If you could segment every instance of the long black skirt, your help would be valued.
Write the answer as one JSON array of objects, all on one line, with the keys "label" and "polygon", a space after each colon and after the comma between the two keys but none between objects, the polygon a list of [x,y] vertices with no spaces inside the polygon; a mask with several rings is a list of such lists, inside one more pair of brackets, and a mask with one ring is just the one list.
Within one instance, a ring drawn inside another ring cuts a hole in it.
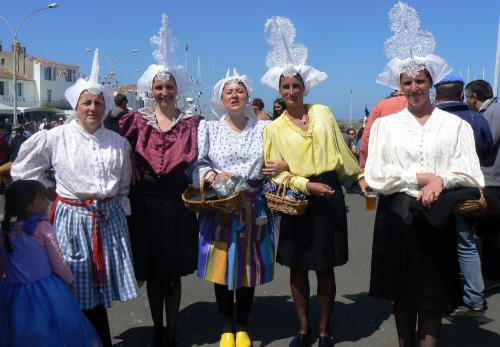
[{"label": "long black skirt", "polygon": [[186,209],[181,199],[181,195],[189,183],[185,176],[164,176],[159,178],[145,175],[132,187],[130,195],[132,214],[129,220],[130,236],[133,255],[135,273],[137,280],[152,280],[171,281],[176,280],[195,271],[197,262],[197,253],[198,227],[196,215]]},{"label": "long black skirt", "polygon": [[423,214],[412,207],[416,205],[415,199],[401,193],[385,196],[381,196],[379,200],[375,224],[372,254],[370,289],[369,295],[374,298],[385,299],[405,306],[416,311],[451,312],[459,305],[461,299],[455,223],[454,215],[450,216],[448,224],[442,230],[431,226]]},{"label": "long black skirt", "polygon": [[344,265],[348,259],[347,220],[345,202],[339,179],[335,172],[328,172],[317,176],[309,177],[310,182],[319,182],[329,185],[335,190],[335,194],[327,198],[309,197],[309,204],[306,213],[301,216],[281,215],[280,230],[277,253],[277,262],[290,268],[300,270],[333,271],[334,266]]}]

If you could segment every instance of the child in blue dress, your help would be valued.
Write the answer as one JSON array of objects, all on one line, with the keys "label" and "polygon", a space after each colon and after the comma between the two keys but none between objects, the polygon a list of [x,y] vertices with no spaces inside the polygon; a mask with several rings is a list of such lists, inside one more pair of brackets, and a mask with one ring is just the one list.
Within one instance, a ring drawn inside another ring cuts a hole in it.
[{"label": "child in blue dress", "polygon": [[83,314],[71,291],[73,283],[73,275],[64,261],[51,224],[45,219],[49,202],[45,197],[45,188],[40,182],[32,180],[20,180],[11,184],[6,190],[4,219],[1,224],[0,245],[0,347],[43,347],[47,346],[98,347],[103,346],[93,327]]}]

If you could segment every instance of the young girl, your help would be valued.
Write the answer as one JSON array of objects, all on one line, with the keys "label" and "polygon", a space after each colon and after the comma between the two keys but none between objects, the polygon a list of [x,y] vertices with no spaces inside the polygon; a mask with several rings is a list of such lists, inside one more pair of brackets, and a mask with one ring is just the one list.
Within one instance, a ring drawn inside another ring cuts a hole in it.
[{"label": "young girl", "polygon": [[[82,313],[79,306],[70,289],[73,284],[73,275],[64,261],[51,224],[45,219],[49,202],[45,197],[45,188],[40,182],[32,180],[20,180],[11,184],[6,190],[4,219],[1,224],[0,247],[0,347],[15,346],[61,346],[98,347],[102,345],[94,329]],[[14,217],[17,222],[10,222]]]}]

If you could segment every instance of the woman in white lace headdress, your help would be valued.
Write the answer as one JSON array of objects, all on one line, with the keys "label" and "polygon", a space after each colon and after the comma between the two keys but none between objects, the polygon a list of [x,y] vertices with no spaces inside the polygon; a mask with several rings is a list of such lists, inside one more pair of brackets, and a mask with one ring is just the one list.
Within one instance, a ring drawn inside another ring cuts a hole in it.
[{"label": "woman in white lace headdress", "polygon": [[[132,147],[132,163],[135,170],[135,177],[130,194],[132,213],[130,220],[130,227],[135,273],[138,280],[147,281],[147,291],[154,327],[150,342],[152,346],[175,345],[177,321],[181,294],[181,277],[192,273],[196,268],[197,232],[197,223],[195,214],[186,209],[181,199],[181,195],[190,182],[189,171],[197,156],[197,127],[202,117],[178,109],[176,105],[177,96],[187,91],[192,84],[180,66],[175,65],[175,55],[177,43],[168,26],[168,18],[164,13],[159,34],[150,40],[156,49],[153,53],[156,63],[149,66],[137,83],[138,90],[151,94],[155,102],[155,106],[142,108],[137,112],[124,115],[120,120],[120,131],[128,140]],[[163,311],[166,313],[167,329],[165,337],[163,323]]]},{"label": "woman in white lace headdress", "polygon": [[[235,69],[231,75],[228,69],[226,77],[220,80],[214,87],[214,96],[210,103],[217,120],[201,122],[198,129],[198,162],[193,172],[193,184],[200,185],[205,175],[210,169],[215,171],[205,177],[207,183],[224,181],[231,177],[243,178],[250,186],[245,195],[246,199],[240,211],[232,214],[212,213],[204,212],[199,215],[200,228],[198,262],[198,276],[214,283],[216,300],[222,319],[222,334],[220,340],[220,347],[247,347],[252,345],[247,330],[247,324],[256,286],[271,282],[274,274],[274,232],[272,219],[263,197],[263,169],[264,165],[263,146],[263,130],[271,122],[259,120],[248,103],[251,91],[251,85],[247,76],[238,74]],[[274,168],[265,168],[270,175],[274,171],[280,171],[278,163],[274,163]],[[233,319],[234,292],[236,297],[236,320]]]},{"label": "woman in white lace headdress", "polygon": [[25,179],[38,180],[51,189],[55,185],[46,178],[46,170],[54,168],[57,197],[53,204],[50,218],[66,262],[73,273],[75,294],[81,308],[97,330],[104,346],[112,346],[106,309],[111,307],[113,300],[125,301],[138,296],[138,289],[133,270],[126,214],[130,214],[128,195],[131,178],[130,147],[126,139],[102,126],[103,118],[114,105],[113,90],[109,84],[101,84],[98,80],[98,50],[96,49],[91,73],[88,79],[81,78],[65,92],[66,98],[75,111],[75,119],[68,123],[47,131],[39,131],[24,142],[11,171],[14,180]]},{"label": "woman in white lace headdress", "polygon": [[429,96],[430,88],[446,76],[452,70],[443,59],[433,54],[435,43],[432,33],[420,31],[420,22],[415,10],[404,3],[398,2],[389,13],[391,28],[395,33],[385,44],[385,52],[390,61],[376,81],[393,89],[400,89],[408,98],[408,107],[398,113],[376,120],[371,130],[365,176],[370,187],[380,194],[374,233],[370,288],[370,297],[387,299],[394,303],[394,311],[400,346],[414,346],[416,337],[415,326],[418,321],[418,337],[421,346],[438,346],[442,313],[453,311],[460,301],[456,235],[454,222],[452,198],[460,197],[467,190],[445,191],[455,188],[474,185],[466,178],[453,172],[463,172],[476,178],[480,184],[485,184],[475,149],[473,132],[469,124],[459,118],[432,105]]},{"label": "woman in white lace headdress", "polygon": [[309,204],[306,214],[299,216],[282,215],[277,254],[277,262],[290,268],[290,283],[296,311],[300,321],[301,329],[294,342],[298,346],[308,346],[307,338],[311,334],[308,313],[309,288],[308,271],[315,270],[318,281],[318,298],[320,305],[319,346],[333,346],[330,336],[330,317],[335,295],[334,267],[347,263],[347,221],[344,198],[340,181],[351,177],[361,179],[360,184],[364,187],[361,171],[354,156],[346,145],[333,115],[328,107],[318,104],[304,104],[304,97],[314,86],[326,79],[327,75],[306,64],[307,50],[304,46],[294,43],[295,29],[289,18],[273,17],[266,22],[266,38],[273,48],[268,54],[267,61],[268,70],[260,81],[279,91],[286,104],[286,110],[264,130],[264,149],[266,161],[280,159],[288,164],[289,170],[273,178],[276,183],[280,183],[288,176],[292,176],[290,183],[292,188],[308,196]]}]

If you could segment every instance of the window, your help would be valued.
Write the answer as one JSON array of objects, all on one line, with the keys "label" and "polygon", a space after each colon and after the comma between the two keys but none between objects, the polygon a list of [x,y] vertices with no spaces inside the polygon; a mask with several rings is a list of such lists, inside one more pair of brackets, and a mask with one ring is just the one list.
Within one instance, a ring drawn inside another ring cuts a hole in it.
[{"label": "window", "polygon": [[66,69],[65,77],[65,81],[68,82],[72,82],[73,80],[73,70],[69,69]]},{"label": "window", "polygon": [[23,96],[23,84],[21,83],[17,83],[17,89],[16,87],[17,92],[17,96]]},{"label": "window", "polygon": [[47,90],[47,102],[51,102],[52,100],[52,92],[49,88],[49,90]]},{"label": "window", "polygon": [[2,58],[0,60],[0,65],[3,66],[5,65],[5,60],[6,59]]},{"label": "window", "polygon": [[51,67],[45,67],[44,70],[44,79],[47,80],[52,80],[52,71]]},{"label": "window", "polygon": [[6,95],[5,92],[5,82],[1,81],[0,82],[0,95]]}]

